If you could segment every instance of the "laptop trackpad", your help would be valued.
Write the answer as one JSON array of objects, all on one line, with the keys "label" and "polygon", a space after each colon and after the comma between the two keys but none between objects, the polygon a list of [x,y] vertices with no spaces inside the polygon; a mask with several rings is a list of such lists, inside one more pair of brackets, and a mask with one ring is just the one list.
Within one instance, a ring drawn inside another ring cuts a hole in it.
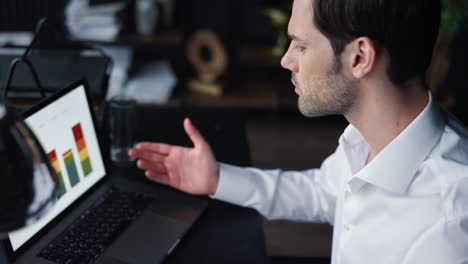
[{"label": "laptop trackpad", "polygon": [[179,241],[184,232],[187,228],[187,224],[158,214],[149,210],[145,210],[116,240],[104,253],[103,257],[99,259],[98,263],[109,264],[129,264],[134,263],[149,264],[160,263]]}]

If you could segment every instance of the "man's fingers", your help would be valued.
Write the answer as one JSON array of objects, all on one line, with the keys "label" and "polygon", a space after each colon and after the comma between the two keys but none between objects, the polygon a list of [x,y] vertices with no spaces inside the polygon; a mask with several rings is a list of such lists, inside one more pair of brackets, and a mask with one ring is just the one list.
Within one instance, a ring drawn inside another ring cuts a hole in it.
[{"label": "man's fingers", "polygon": [[166,185],[170,185],[170,179],[168,175],[166,174],[157,172],[153,170],[149,170],[145,171],[145,176],[149,179],[155,182]]},{"label": "man's fingers", "polygon": [[144,160],[138,160],[137,163],[137,167],[144,170],[154,170],[160,173],[167,174],[167,170],[163,164],[161,163],[156,163]]},{"label": "man's fingers", "polygon": [[159,153],[160,154],[167,155],[169,154],[172,147],[173,146],[166,144],[162,143],[144,142],[140,142],[136,147],[137,149],[142,150],[147,150]]},{"label": "man's fingers", "polygon": [[205,141],[200,132],[195,127],[189,118],[185,118],[184,121],[184,128],[186,132],[195,146],[205,143]]},{"label": "man's fingers", "polygon": [[165,159],[167,156],[166,155],[155,152],[145,150],[137,149],[132,149],[129,151],[129,155],[138,159],[141,159],[154,162],[158,162],[163,163]]}]

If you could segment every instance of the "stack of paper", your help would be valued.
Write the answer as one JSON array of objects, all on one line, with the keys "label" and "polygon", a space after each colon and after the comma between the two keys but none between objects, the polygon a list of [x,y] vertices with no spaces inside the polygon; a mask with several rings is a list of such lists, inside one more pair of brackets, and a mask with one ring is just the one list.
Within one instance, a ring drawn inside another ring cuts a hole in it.
[{"label": "stack of paper", "polygon": [[125,7],[125,3],[119,2],[89,6],[89,0],[71,0],[67,6],[65,12],[65,22],[68,30],[74,38],[84,40],[107,41],[113,41],[117,38],[122,26],[118,15]]},{"label": "stack of paper", "polygon": [[177,78],[168,61],[164,60],[149,63],[144,66],[133,76],[128,81],[126,91],[126,95],[133,97],[140,103],[145,104],[162,104],[168,102],[172,93],[173,88],[177,85]]}]

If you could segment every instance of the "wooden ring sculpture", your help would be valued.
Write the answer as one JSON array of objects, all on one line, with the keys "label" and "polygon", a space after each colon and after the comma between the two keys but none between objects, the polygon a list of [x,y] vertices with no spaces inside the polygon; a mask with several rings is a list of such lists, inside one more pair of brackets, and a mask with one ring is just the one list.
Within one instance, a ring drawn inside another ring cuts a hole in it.
[{"label": "wooden ring sculpture", "polygon": [[[214,95],[220,95],[222,92],[222,85],[214,83],[226,70],[228,62],[228,58],[223,44],[217,34],[209,30],[203,29],[194,34],[192,38],[188,41],[187,54],[189,62],[194,65],[198,73],[199,80],[194,80],[189,83],[189,87],[195,90]],[[210,54],[209,59],[203,58],[203,49],[208,49]]]}]

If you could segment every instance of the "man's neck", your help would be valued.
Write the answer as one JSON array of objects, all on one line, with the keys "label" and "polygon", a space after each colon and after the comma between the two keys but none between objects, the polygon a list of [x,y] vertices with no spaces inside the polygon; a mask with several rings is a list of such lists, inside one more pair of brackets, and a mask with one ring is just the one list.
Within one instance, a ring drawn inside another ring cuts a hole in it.
[{"label": "man's neck", "polygon": [[416,81],[403,88],[396,87],[389,83],[380,85],[380,87],[368,87],[367,91],[363,91],[358,101],[351,111],[345,115],[349,122],[360,131],[370,146],[370,152],[366,164],[368,163],[400,134],[424,109],[427,105],[429,101],[428,94],[421,81]]}]

